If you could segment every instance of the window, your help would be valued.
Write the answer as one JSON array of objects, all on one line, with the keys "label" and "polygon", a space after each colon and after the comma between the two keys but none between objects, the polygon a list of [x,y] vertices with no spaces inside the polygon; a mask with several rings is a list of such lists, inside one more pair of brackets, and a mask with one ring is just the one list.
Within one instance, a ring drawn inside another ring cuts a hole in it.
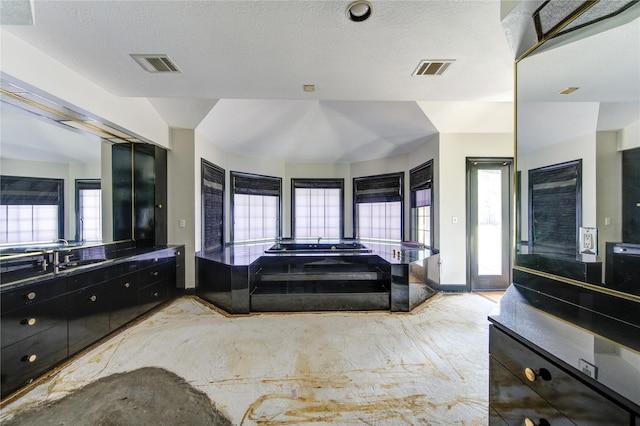
[{"label": "window", "polygon": [[343,238],[343,192],[344,183],[343,179],[292,179],[292,204],[293,208],[292,221],[292,236],[299,239],[308,238]]},{"label": "window", "polygon": [[411,210],[410,214],[411,224],[411,240],[421,243],[430,248],[433,246],[432,233],[432,220],[433,216],[432,195],[433,175],[432,160],[431,160],[411,170],[410,171],[410,198]]},{"label": "window", "polygon": [[542,253],[547,252],[569,254],[574,254],[578,248],[578,230],[581,225],[581,207],[582,159],[529,170],[529,244],[532,252]]},{"label": "window", "polygon": [[233,219],[232,238],[233,242],[245,242],[276,239],[280,234],[280,214],[281,178],[271,177],[235,172],[231,172],[232,188],[232,215]]},{"label": "window", "polygon": [[0,243],[14,243],[53,240],[64,237],[64,226],[63,179],[55,179],[24,177],[0,176]]},{"label": "window", "polygon": [[202,159],[201,168],[201,180],[202,228],[202,250],[213,250],[222,248],[224,241],[224,194],[225,170],[217,166]]},{"label": "window", "polygon": [[76,239],[79,241],[102,241],[102,200],[100,180],[76,180]]},{"label": "window", "polygon": [[402,241],[403,229],[403,216],[402,212],[404,172],[390,174],[366,177],[354,178],[354,220],[357,239],[359,238],[398,241]]}]

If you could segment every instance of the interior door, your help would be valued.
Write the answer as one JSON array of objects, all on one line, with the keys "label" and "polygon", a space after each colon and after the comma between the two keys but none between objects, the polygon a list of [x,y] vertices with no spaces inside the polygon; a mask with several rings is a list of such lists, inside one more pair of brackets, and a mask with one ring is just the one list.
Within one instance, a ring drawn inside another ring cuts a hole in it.
[{"label": "interior door", "polygon": [[504,290],[509,286],[511,279],[511,233],[512,179],[512,158],[505,159],[467,158],[467,258],[468,286],[471,291]]}]

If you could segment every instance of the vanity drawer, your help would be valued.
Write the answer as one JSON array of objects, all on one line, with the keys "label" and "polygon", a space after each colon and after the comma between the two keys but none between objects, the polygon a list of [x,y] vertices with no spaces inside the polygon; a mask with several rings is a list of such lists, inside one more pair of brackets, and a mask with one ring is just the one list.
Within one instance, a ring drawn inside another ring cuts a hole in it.
[{"label": "vanity drawer", "polygon": [[16,390],[67,357],[67,331],[66,324],[57,326],[1,349],[2,360],[1,393],[3,397]]},{"label": "vanity drawer", "polygon": [[139,298],[141,313],[146,312],[168,299],[168,281],[167,279],[157,282],[139,290]]},{"label": "vanity drawer", "polygon": [[5,347],[24,339],[56,326],[62,326],[66,327],[67,315],[67,300],[65,296],[61,296],[49,299],[43,302],[31,305],[6,313],[2,313],[1,330],[1,346]]},{"label": "vanity drawer", "polygon": [[65,294],[67,291],[67,280],[64,278],[54,278],[23,286],[2,291],[0,299],[2,312],[3,314],[23,307],[29,305],[39,303],[45,300]]},{"label": "vanity drawer", "polygon": [[144,268],[151,267],[161,264],[167,261],[167,253],[164,251],[160,251],[138,257],[137,261],[140,268]]},{"label": "vanity drawer", "polygon": [[168,279],[168,274],[170,263],[164,262],[159,264],[143,269],[139,271],[139,276],[140,288],[145,287],[157,281],[164,280]]},{"label": "vanity drawer", "polygon": [[499,415],[489,417],[490,426],[501,426],[505,423],[509,425],[526,425],[575,426],[575,423],[565,416],[553,406],[537,394],[491,356],[490,361],[490,372],[491,376],[489,394],[490,408]]},{"label": "vanity drawer", "polygon": [[523,383],[547,401],[551,403],[568,418],[580,425],[629,424],[630,414],[566,371],[493,326],[490,326],[490,354]]}]

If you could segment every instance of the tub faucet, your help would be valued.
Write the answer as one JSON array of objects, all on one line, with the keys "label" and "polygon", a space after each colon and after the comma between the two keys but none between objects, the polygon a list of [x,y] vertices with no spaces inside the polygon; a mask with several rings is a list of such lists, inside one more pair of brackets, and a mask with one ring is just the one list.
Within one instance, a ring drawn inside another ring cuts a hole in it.
[{"label": "tub faucet", "polygon": [[69,242],[65,239],[57,239],[53,241],[55,243],[62,242],[64,246],[68,246],[69,244]]},{"label": "tub faucet", "polygon": [[318,237],[317,239],[317,243],[319,246],[322,237]]}]

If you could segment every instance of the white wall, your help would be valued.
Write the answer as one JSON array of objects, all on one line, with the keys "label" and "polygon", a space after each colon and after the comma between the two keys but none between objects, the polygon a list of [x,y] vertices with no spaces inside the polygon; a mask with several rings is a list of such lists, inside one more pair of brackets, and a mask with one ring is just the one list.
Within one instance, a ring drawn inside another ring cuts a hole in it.
[{"label": "white wall", "polygon": [[[439,174],[436,178],[442,190],[439,194],[440,242],[439,247],[440,251],[441,269],[440,281],[441,285],[467,285],[466,257],[467,249],[466,228],[466,157],[514,157],[514,139],[513,134],[506,133],[490,134],[440,134]],[[452,217],[457,217],[457,223],[452,223]]]},{"label": "white wall", "polygon": [[0,70],[11,78],[19,80],[33,87],[26,87],[31,90],[35,87],[61,100],[60,104],[70,107],[81,112],[89,112],[93,115],[137,134],[163,147],[169,147],[169,127],[146,98],[127,98],[115,96],[92,81],[18,38],[4,29],[0,29],[0,45],[2,53],[2,61],[0,61]]},{"label": "white wall", "polygon": [[[171,129],[171,138],[173,149],[168,152],[167,159],[168,177],[167,186],[167,202],[168,244],[185,245],[185,288],[195,288],[195,264],[196,240],[200,228],[196,220],[200,221],[200,214],[195,214],[195,201],[200,201],[200,195],[196,196],[196,178],[198,182],[198,192],[199,190],[200,168],[194,166],[194,131],[187,129]],[[184,228],[180,228],[180,220],[184,220],[185,224]]]},{"label": "white wall", "polygon": [[604,259],[606,241],[614,242],[622,240],[622,157],[621,152],[617,150],[619,132],[607,131],[609,132],[597,132],[596,137],[596,194],[597,202],[596,213],[598,233],[598,252],[600,257]]},{"label": "white wall", "polygon": [[640,119],[626,126],[621,130],[619,134],[618,145],[618,150],[625,150],[640,147]]}]

